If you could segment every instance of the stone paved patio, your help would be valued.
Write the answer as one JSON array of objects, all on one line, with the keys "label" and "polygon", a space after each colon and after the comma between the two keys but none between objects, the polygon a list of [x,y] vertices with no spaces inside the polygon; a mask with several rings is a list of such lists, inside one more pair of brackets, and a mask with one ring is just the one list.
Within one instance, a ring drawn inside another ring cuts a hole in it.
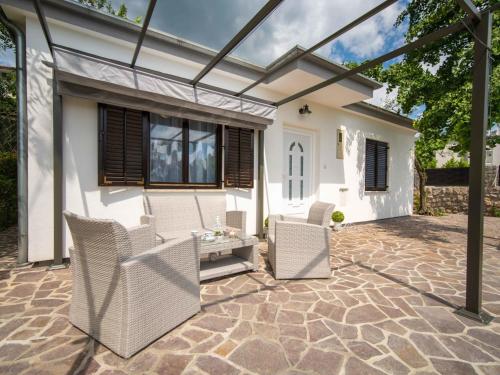
[{"label": "stone paved patio", "polygon": [[44,268],[13,269],[15,233],[13,229],[0,235],[0,374],[140,374],[145,373],[170,374],[384,374],[500,374],[500,218],[486,218],[483,290],[484,308],[497,318],[487,327],[453,314],[454,307],[464,303],[465,253],[465,216],[452,215],[438,218],[416,217],[386,220],[352,227],[343,232],[332,234],[332,258],[333,276],[330,280],[275,281],[265,263],[266,247],[262,245],[261,271],[204,283],[201,290],[203,311],[129,360],[121,359],[70,325],[67,319],[71,290],[71,270],[46,272]]}]

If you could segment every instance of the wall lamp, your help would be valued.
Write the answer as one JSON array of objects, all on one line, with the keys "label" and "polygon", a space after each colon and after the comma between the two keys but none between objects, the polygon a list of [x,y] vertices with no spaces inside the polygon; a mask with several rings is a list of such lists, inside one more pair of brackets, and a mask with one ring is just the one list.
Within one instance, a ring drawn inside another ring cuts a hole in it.
[{"label": "wall lamp", "polygon": [[312,112],[309,108],[308,104],[305,104],[304,106],[299,109],[299,114],[303,115],[306,114],[311,114]]}]

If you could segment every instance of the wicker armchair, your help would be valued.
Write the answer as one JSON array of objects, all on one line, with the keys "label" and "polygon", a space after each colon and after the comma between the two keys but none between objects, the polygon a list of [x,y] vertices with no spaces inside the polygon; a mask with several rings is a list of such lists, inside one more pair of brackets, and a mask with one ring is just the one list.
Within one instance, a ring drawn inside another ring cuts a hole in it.
[{"label": "wicker armchair", "polygon": [[288,217],[281,215],[269,215],[268,253],[269,262],[273,269],[276,279],[324,278],[329,278],[331,274],[330,261],[329,262],[330,250],[329,244],[330,236],[329,222],[334,208],[333,204],[321,202],[315,202],[311,207],[307,218]]},{"label": "wicker armchair", "polygon": [[[98,220],[79,216],[68,212],[64,212],[73,239],[74,247],[70,248],[71,265],[73,272],[73,291],[70,312],[70,322],[122,357],[129,357],[150,343],[200,311],[199,280],[199,238],[191,236],[177,239],[166,244],[155,246],[155,231],[150,225],[144,224],[128,230],[114,220]],[[142,222],[148,221],[146,216]]]}]

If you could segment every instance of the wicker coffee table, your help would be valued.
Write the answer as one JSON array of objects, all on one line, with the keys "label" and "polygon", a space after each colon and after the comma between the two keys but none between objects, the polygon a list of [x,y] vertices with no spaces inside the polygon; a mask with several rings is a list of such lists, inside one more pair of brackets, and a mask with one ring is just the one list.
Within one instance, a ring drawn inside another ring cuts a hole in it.
[{"label": "wicker coffee table", "polygon": [[244,235],[240,235],[235,237],[222,236],[213,241],[201,241],[200,256],[200,281],[206,280],[246,271],[254,271],[258,270],[258,238],[254,236]]}]

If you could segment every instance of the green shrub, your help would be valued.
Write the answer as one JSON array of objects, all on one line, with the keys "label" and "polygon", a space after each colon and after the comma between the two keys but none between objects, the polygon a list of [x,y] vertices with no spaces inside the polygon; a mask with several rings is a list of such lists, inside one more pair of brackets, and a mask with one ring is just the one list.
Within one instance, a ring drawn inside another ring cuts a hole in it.
[{"label": "green shrub", "polygon": [[469,162],[464,158],[455,159],[453,156],[452,158],[445,163],[442,167],[443,168],[465,168],[469,167]]},{"label": "green shrub", "polygon": [[500,217],[500,207],[492,207],[492,216],[495,217]]},{"label": "green shrub", "polygon": [[3,176],[7,178],[16,179],[17,177],[17,160],[16,153],[12,152],[0,152],[0,176]]},{"label": "green shrub", "polygon": [[17,217],[17,167],[16,154],[12,152],[4,152],[0,154],[0,230],[4,229],[16,223]]},{"label": "green shrub", "polygon": [[437,208],[437,209],[432,210],[432,216],[446,216],[446,212],[442,209],[441,208]]},{"label": "green shrub", "polygon": [[332,221],[338,223],[339,223],[343,222],[345,218],[343,213],[340,211],[336,211],[332,213]]},{"label": "green shrub", "polygon": [[269,224],[269,217],[265,217],[267,218],[264,220],[264,227],[267,228],[268,228]]}]

